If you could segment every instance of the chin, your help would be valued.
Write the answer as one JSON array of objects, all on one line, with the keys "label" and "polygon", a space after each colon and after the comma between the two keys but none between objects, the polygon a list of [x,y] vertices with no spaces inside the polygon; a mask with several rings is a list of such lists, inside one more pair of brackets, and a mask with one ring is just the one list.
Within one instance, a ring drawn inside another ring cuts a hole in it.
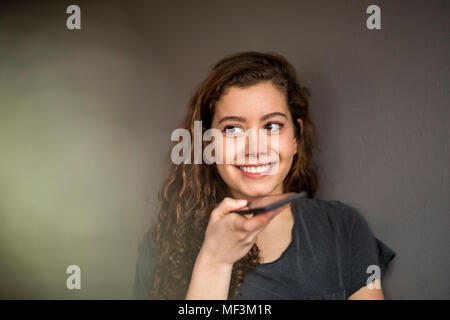
[{"label": "chin", "polygon": [[258,198],[270,195],[274,193],[277,189],[277,188],[281,182],[277,183],[275,181],[271,181],[245,182],[241,181],[241,183],[235,184],[233,189],[235,190],[244,196],[248,198]]},{"label": "chin", "polygon": [[273,190],[265,188],[253,188],[249,190],[250,189],[244,188],[246,189],[240,189],[238,190],[239,192],[247,197],[252,198],[258,198],[270,195],[271,194]]}]

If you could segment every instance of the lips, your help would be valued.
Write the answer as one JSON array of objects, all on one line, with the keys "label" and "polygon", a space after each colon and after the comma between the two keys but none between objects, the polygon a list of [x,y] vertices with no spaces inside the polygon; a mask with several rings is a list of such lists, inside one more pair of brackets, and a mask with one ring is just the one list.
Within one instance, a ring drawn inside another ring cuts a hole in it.
[{"label": "lips", "polygon": [[255,178],[259,177],[263,177],[269,174],[271,168],[273,167],[274,163],[267,163],[265,164],[258,164],[252,165],[236,166],[236,168],[245,176]]}]

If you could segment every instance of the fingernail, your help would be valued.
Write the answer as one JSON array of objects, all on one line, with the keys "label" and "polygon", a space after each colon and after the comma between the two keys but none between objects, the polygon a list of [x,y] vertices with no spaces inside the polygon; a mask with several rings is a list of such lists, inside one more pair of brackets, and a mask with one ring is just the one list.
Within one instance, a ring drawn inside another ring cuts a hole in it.
[{"label": "fingernail", "polygon": [[243,205],[242,206],[247,204],[247,200],[243,199],[244,200],[237,200],[237,204],[239,205]]}]

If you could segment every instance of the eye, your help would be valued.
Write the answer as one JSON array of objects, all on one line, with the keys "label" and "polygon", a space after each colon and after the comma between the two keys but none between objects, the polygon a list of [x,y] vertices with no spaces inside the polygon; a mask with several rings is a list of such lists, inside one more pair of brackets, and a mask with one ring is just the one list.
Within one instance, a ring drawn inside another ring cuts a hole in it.
[{"label": "eye", "polygon": [[271,132],[278,132],[283,126],[283,124],[279,123],[278,123],[273,122],[269,123],[264,127]]},{"label": "eye", "polygon": [[222,130],[226,133],[227,136],[235,136],[241,134],[243,132],[242,128],[241,128],[237,126],[230,125],[228,126],[224,126],[226,127]]}]

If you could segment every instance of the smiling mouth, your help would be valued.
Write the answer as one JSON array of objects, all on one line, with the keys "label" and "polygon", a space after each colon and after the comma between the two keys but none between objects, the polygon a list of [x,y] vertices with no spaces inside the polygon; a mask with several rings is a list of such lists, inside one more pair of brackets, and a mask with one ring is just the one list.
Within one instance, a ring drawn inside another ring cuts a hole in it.
[{"label": "smiling mouth", "polygon": [[264,164],[249,165],[239,166],[234,166],[237,168],[245,175],[248,176],[260,176],[267,175],[268,171],[269,173],[272,166],[273,168],[274,163],[268,163]]}]

